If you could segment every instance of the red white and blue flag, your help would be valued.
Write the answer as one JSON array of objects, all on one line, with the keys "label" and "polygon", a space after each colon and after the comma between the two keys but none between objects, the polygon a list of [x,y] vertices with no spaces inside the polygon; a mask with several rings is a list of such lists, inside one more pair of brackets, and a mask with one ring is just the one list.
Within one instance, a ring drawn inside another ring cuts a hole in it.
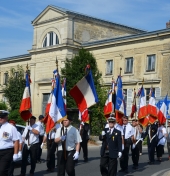
[{"label": "red white and blue flag", "polygon": [[62,121],[62,120],[67,118],[66,112],[63,99],[61,91],[60,79],[59,75],[57,76],[56,77],[56,85],[53,91],[52,100],[50,108],[49,115],[50,116],[53,123],[55,126],[55,123],[58,123]]},{"label": "red white and blue flag", "polygon": [[138,118],[139,120],[146,117],[148,115],[146,103],[146,99],[143,86],[142,86],[140,90],[140,102],[139,107]]},{"label": "red white and blue flag", "polygon": [[31,82],[30,77],[28,73],[26,73],[26,79],[25,77],[26,81],[26,86],[24,91],[22,100],[20,106],[20,110],[19,110],[21,118],[25,121],[26,121],[30,118],[31,118],[32,115],[31,110],[31,97],[30,88],[30,84]]},{"label": "red white and blue flag", "polygon": [[159,110],[158,115],[158,119],[160,124],[164,124],[166,122],[167,110],[167,94],[162,104],[160,109]]},{"label": "red white and blue flag", "polygon": [[62,95],[65,107],[65,111],[66,109],[66,78],[64,78],[62,86]]},{"label": "red white and blue flag", "polygon": [[89,121],[89,116],[88,109],[86,109],[81,113],[79,110],[79,119],[80,121],[86,123],[84,122],[88,123]]},{"label": "red white and blue flag", "polygon": [[93,79],[91,70],[90,69],[86,76],[81,79],[69,92],[72,97],[75,101],[77,105],[77,106],[81,113],[86,109],[92,106],[98,102],[99,101],[98,98],[97,93],[95,88]]},{"label": "red white and blue flag", "polygon": [[149,103],[147,107],[149,117],[149,121],[152,125],[157,119],[157,108],[156,106],[155,95],[152,87],[150,91],[150,96]]},{"label": "red white and blue flag", "polygon": [[106,102],[105,103],[104,110],[104,114],[107,119],[112,112],[113,112],[113,108],[112,97],[112,90],[109,90],[108,92],[108,96]]}]

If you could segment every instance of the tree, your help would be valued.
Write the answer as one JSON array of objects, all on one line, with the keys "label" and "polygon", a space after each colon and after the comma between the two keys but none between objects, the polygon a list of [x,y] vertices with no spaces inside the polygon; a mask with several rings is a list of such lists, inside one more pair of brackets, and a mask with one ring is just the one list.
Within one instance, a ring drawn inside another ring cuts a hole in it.
[{"label": "tree", "polygon": [[[103,109],[106,98],[105,88],[102,88],[101,83],[102,83],[101,74],[98,69],[96,60],[92,54],[88,51],[82,48],[83,49],[80,49],[78,53],[74,58],[70,59],[67,58],[65,62],[65,67],[61,69],[61,75],[62,78],[66,78],[67,91],[68,91],[81,79],[85,76],[85,68],[87,64],[90,64],[90,67],[92,71],[94,82],[96,88],[97,94],[98,92],[99,103],[90,108],[91,114],[90,112],[91,120],[92,134],[97,135],[100,133],[103,127],[103,122],[104,124],[105,120],[103,113]],[[70,108],[75,108],[77,107],[75,102],[73,98],[67,92],[67,107]],[[78,119],[78,114],[77,117]]]},{"label": "tree", "polygon": [[20,124],[24,124],[24,122],[21,118],[19,112],[20,105],[22,98],[25,87],[25,83],[24,72],[23,67],[18,65],[16,69],[14,68],[11,69],[10,72],[6,86],[3,90],[4,91],[4,95],[7,99],[8,101],[10,114],[9,115],[9,119],[12,119],[16,121],[16,123]]}]

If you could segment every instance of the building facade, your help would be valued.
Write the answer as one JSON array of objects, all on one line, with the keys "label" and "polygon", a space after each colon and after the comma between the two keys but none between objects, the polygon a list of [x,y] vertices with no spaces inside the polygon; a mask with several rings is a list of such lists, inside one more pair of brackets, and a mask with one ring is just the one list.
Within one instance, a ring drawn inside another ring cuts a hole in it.
[{"label": "building facade", "polygon": [[97,60],[98,67],[102,74],[103,82],[103,86],[110,86],[113,77],[116,80],[120,72],[120,67],[123,69],[121,73],[123,82],[123,86],[126,98],[127,106],[127,113],[130,113],[134,89],[138,90],[143,82],[147,100],[149,99],[149,93],[151,84],[155,90],[156,99],[159,99],[164,96],[169,91],[170,81],[170,28],[149,32],[99,19],[54,6],[47,6],[32,22],[34,34],[32,47],[28,50],[29,54],[0,59],[0,99],[4,100],[2,88],[5,86],[10,69],[18,65],[22,65],[24,69],[28,63],[31,74],[31,78],[32,82],[31,87],[33,114],[36,116],[43,113],[51,90],[51,79],[53,76],[52,72],[56,67],[55,62],[57,57],[59,67],[59,71],[64,66],[64,62],[66,58],[70,59],[78,52],[79,48],[83,47],[91,52]]}]

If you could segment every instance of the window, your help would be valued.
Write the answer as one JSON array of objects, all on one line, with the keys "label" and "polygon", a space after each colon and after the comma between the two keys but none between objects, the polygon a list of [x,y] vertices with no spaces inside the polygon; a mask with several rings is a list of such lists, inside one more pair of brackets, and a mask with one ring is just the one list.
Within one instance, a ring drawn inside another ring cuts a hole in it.
[{"label": "window", "polygon": [[[148,102],[151,95],[151,88],[145,88],[146,92],[145,97],[146,95],[146,101]],[[153,88],[153,92],[155,93],[155,88]]]},{"label": "window", "polygon": [[106,63],[106,74],[108,75],[113,73],[113,60],[107,60]]},{"label": "window", "polygon": [[132,57],[130,58],[126,58],[126,68],[125,73],[132,73],[133,71],[133,58]]},{"label": "window", "polygon": [[155,66],[156,56],[154,55],[148,55],[147,58],[147,71],[146,69],[147,72],[154,71],[155,71]]},{"label": "window", "polygon": [[59,40],[57,35],[55,33],[51,31],[52,32],[47,33],[43,41],[43,43],[42,47],[46,47],[59,44]]},{"label": "window", "polygon": [[4,73],[4,85],[6,85],[8,81],[8,73],[6,73],[8,72]]}]

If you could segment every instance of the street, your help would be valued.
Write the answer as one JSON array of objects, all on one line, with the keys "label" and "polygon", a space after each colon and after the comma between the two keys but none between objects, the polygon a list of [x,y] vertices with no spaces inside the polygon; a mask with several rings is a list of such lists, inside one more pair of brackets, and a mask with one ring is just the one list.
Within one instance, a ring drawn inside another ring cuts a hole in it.
[{"label": "street", "polygon": [[[170,176],[170,162],[168,158],[167,150],[165,148],[165,153],[162,159],[162,162],[160,163],[156,161],[154,165],[147,165],[148,159],[146,146],[144,146],[143,149],[143,154],[144,155],[140,156],[139,166],[138,170],[134,171],[133,172],[132,167],[131,153],[130,151],[129,162],[129,172],[128,174],[120,173],[116,174],[119,176],[124,176],[122,175],[131,176]],[[76,175],[79,176],[100,176],[99,164],[100,162],[100,146],[94,146],[90,145],[89,148],[89,162],[85,163],[83,161],[82,152],[80,155],[78,164],[76,166]],[[55,172],[51,173],[46,172],[46,165],[45,161],[46,155],[46,151],[44,148],[42,156],[43,162],[44,163],[38,164],[36,165],[35,176],[56,176],[57,174],[57,169],[56,167]],[[16,168],[14,172],[14,176],[19,175],[20,173],[20,168]],[[27,174],[29,175],[30,166],[27,166]],[[120,169],[119,165],[118,167],[118,171]]]}]

